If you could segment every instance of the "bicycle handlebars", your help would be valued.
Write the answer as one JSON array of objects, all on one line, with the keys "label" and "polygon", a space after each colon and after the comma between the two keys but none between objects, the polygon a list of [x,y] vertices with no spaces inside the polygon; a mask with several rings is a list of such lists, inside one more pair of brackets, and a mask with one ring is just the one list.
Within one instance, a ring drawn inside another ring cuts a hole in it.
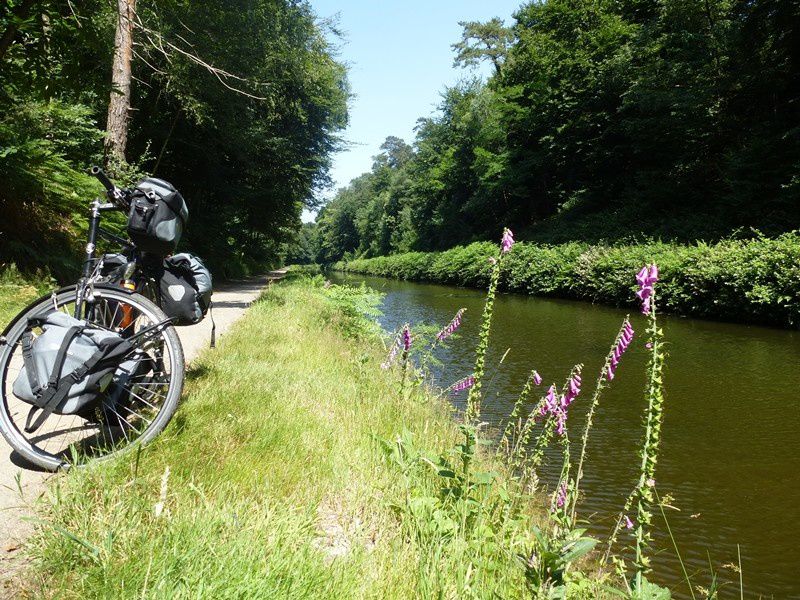
[{"label": "bicycle handlebars", "polygon": [[123,208],[127,209],[126,192],[115,185],[100,167],[96,166],[92,166],[88,171],[92,175],[97,178],[106,189],[109,197],[114,203]]},{"label": "bicycle handlebars", "polygon": [[89,169],[89,173],[97,178],[103,185],[109,193],[113,193],[117,188],[111,181],[101,168],[97,166],[93,166]]}]

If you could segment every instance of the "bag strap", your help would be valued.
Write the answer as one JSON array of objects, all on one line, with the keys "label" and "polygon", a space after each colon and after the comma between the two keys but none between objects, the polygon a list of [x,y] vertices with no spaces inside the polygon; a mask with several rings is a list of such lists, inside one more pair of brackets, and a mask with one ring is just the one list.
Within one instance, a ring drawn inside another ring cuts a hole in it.
[{"label": "bag strap", "polygon": [[23,361],[27,376],[30,389],[34,396],[38,396],[41,392],[42,388],[37,376],[35,363],[33,359],[32,347],[33,339],[33,335],[29,328],[23,335],[21,341]]},{"label": "bag strap", "polygon": [[[74,339],[85,329],[84,325],[70,327],[67,331],[57,354],[51,374],[46,387],[41,389],[37,394],[39,405],[32,407],[26,420],[25,429],[27,433],[34,433],[54,411],[67,395],[72,385],[80,381],[86,374],[105,355],[102,349],[97,351],[82,365],[64,377],[60,377],[67,356],[68,350]],[[34,414],[41,407],[41,413],[33,420]]]},{"label": "bag strap", "polygon": [[215,322],[213,316],[213,301],[209,301],[209,316],[211,320],[212,325],[210,341],[210,348],[216,348],[216,327]]}]

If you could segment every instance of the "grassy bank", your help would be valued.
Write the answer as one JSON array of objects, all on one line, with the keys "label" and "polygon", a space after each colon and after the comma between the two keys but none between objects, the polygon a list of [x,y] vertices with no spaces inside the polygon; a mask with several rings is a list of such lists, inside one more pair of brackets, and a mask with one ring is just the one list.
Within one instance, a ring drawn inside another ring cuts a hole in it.
[{"label": "grassy bank", "polygon": [[37,277],[26,277],[19,273],[13,265],[9,268],[0,270],[0,330],[6,326],[9,322],[23,307],[48,291],[56,287],[55,281],[44,275]]},{"label": "grassy bank", "polygon": [[[445,402],[433,398],[424,387],[408,387],[401,393],[399,372],[378,368],[386,349],[375,339],[374,322],[363,316],[375,302],[363,292],[337,287],[325,289],[320,278],[316,283],[286,282],[273,286],[221,342],[193,364],[181,408],[166,432],[138,456],[123,457],[115,463],[74,471],[54,481],[42,510],[43,519],[29,549],[33,559],[33,596],[73,598],[129,597],[294,598],[520,597],[526,590],[525,572],[517,554],[535,518],[515,509],[503,529],[493,530],[478,517],[469,535],[463,534],[450,504],[439,500],[443,478],[430,465],[457,441],[458,432]],[[484,493],[482,507],[510,507],[499,501],[506,487],[499,485]],[[575,584],[588,591],[590,584],[575,574]]]},{"label": "grassy bank", "polygon": [[[656,262],[661,269],[660,292],[661,309],[682,315],[793,327],[800,324],[800,232],[790,232],[773,239],[758,237],[746,240],[727,240],[712,244],[699,243],[690,245],[654,242],[631,245],[592,245],[581,243],[550,245],[518,243],[504,262],[499,286],[506,291],[536,295],[572,298],[620,306],[634,306],[636,286],[632,276],[643,263]],[[474,287],[486,287],[491,269],[488,259],[496,247],[487,241],[436,253],[410,253],[340,262],[333,268],[359,273]]]}]

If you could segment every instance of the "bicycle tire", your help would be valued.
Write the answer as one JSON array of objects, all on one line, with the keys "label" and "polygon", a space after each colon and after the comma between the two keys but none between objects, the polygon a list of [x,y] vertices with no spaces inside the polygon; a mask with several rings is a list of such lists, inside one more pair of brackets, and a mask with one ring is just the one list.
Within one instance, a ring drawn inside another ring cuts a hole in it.
[{"label": "bicycle tire", "polygon": [[[74,448],[77,443],[84,444],[84,439],[69,443],[70,461],[65,454],[66,449],[53,452],[41,448],[24,434],[12,406],[22,402],[13,395],[9,372],[11,363],[18,358],[16,354],[20,339],[27,326],[28,318],[46,314],[54,309],[61,310],[75,300],[76,285],[57,290],[31,303],[12,320],[2,333],[3,344],[0,348],[0,432],[13,449],[27,461],[49,471],[53,471],[87,463],[102,461],[129,451],[134,448],[148,443],[163,431],[176,411],[182,392],[185,375],[184,355],[180,340],[173,326],[167,326],[160,335],[169,358],[169,371],[161,376],[168,377],[168,381],[151,382],[144,385],[168,387],[157,413],[132,441],[127,434],[134,432],[119,420],[119,426],[126,443],[114,444],[109,451],[99,455],[76,457]],[[167,318],[158,306],[142,295],[112,286],[95,285],[93,289],[96,306],[104,300],[117,306],[132,307],[138,314],[137,318],[146,317],[152,324],[163,321]],[[97,425],[98,430],[105,425],[117,428],[116,423]],[[73,418],[83,418],[73,414]],[[137,388],[142,395],[146,394]]]}]

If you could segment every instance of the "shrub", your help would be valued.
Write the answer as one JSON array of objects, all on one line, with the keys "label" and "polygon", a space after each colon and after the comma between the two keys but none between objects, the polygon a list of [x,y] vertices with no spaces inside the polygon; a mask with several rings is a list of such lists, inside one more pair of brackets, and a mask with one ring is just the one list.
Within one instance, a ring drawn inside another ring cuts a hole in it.
[{"label": "shrub", "polygon": [[[501,290],[537,295],[572,298],[620,306],[631,306],[635,286],[630,274],[642,264],[657,262],[661,269],[661,305],[666,312],[702,317],[795,327],[800,323],[800,231],[794,231],[770,239],[757,233],[750,239],[724,240],[712,245],[701,242],[689,245],[654,241],[627,245],[590,245],[574,242],[558,245],[518,243],[504,262],[500,282]],[[437,253],[408,253],[336,263],[333,268],[359,273],[472,287],[488,286],[490,267],[488,260],[493,248],[491,243],[479,242]]]}]

